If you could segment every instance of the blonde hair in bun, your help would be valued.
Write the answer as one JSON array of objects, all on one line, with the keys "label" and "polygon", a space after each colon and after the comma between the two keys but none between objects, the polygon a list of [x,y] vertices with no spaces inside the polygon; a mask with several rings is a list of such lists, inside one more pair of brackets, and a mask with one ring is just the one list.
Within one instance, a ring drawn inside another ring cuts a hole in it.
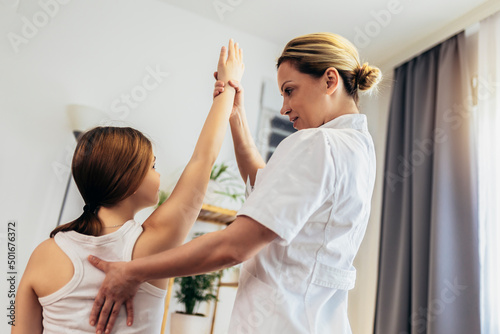
[{"label": "blonde hair in bun", "polygon": [[359,91],[367,91],[377,86],[381,79],[382,75],[380,70],[376,67],[372,67],[367,64],[369,63],[365,63],[360,67],[358,68],[356,78],[356,82],[353,84],[357,84]]},{"label": "blonde hair in bun", "polygon": [[336,68],[343,80],[346,91],[353,98],[356,103],[358,102],[358,91],[368,91],[376,86],[381,81],[382,73],[377,67],[373,67],[365,63],[361,65],[358,52],[356,48],[350,41],[339,35],[331,33],[315,33],[297,37],[288,42],[277,62],[277,69],[284,62],[291,62],[295,67],[299,71],[317,78],[321,77],[328,68],[332,67]]}]

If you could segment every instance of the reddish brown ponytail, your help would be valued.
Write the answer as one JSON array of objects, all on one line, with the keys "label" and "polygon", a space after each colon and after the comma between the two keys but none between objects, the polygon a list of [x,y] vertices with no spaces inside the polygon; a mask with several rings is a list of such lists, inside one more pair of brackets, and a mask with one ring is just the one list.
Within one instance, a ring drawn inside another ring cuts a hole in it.
[{"label": "reddish brown ponytail", "polygon": [[83,234],[96,236],[101,234],[102,225],[97,215],[100,206],[111,207],[134,193],[142,182],[149,168],[153,155],[151,142],[140,131],[127,127],[96,127],[80,136],[72,161],[72,173],[76,184],[86,204],[80,217],[69,223],[57,227],[50,234],[51,238],[60,231],[75,231]]}]

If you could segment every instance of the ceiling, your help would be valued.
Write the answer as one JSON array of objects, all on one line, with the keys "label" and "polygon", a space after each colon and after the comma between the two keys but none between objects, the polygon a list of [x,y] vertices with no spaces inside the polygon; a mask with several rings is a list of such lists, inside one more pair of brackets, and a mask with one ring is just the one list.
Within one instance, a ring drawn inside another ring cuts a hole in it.
[{"label": "ceiling", "polygon": [[352,41],[359,49],[362,60],[377,63],[384,63],[413,44],[435,34],[475,9],[488,3],[498,2],[498,0],[359,0],[344,1],[324,0],[273,0],[161,0],[204,17],[254,35],[282,46],[293,37],[313,32],[328,31],[340,34]]}]

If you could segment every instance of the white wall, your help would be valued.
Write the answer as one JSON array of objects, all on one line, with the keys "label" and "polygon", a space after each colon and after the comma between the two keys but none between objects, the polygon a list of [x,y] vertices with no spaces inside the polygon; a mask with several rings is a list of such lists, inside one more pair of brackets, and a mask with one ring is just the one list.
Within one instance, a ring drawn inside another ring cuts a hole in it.
[{"label": "white wall", "polygon": [[[16,13],[17,0],[0,1],[0,147],[0,218],[1,262],[7,261],[6,228],[9,220],[17,220],[17,284],[20,279],[30,254],[36,245],[46,237],[55,226],[66,184],[74,141],[65,108],[69,104],[79,103],[97,108],[109,113],[106,117],[118,118],[125,115],[121,123],[140,129],[151,137],[155,143],[159,169],[164,187],[170,184],[169,175],[175,175],[188,161],[212,100],[213,76],[220,48],[231,37],[239,41],[245,52],[246,73],[243,82],[246,92],[247,111],[251,128],[256,134],[261,84],[264,79],[275,78],[274,62],[281,47],[215,22],[204,19],[157,0],[125,1],[74,0],[50,9],[56,14],[44,24],[44,15],[38,1],[21,1]],[[112,103],[119,100],[121,94],[131,94],[153,70],[170,73],[159,78],[159,84],[127,114],[123,112],[124,104],[118,105],[123,111],[113,112]],[[10,331],[4,314],[9,302],[6,298],[8,287],[3,275],[0,282],[1,333]],[[230,137],[227,136],[219,160],[224,161],[234,159]],[[23,37],[23,28],[26,38],[19,46],[17,54],[9,38],[11,32]],[[40,26],[36,32],[27,28],[23,18]],[[76,208],[74,215],[78,217],[80,208]]]}]

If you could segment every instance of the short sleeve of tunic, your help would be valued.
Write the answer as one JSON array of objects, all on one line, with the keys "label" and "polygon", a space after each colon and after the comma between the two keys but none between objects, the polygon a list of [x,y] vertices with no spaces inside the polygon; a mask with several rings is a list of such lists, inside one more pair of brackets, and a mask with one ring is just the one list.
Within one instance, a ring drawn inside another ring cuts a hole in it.
[{"label": "short sleeve of tunic", "polygon": [[250,217],[273,231],[282,239],[280,243],[286,245],[290,243],[303,227],[312,214],[329,199],[331,199],[334,189],[334,163],[329,138],[324,132],[329,130],[319,129],[305,129],[297,132],[289,136],[279,144],[265,168],[258,171],[253,190],[237,214]]}]

